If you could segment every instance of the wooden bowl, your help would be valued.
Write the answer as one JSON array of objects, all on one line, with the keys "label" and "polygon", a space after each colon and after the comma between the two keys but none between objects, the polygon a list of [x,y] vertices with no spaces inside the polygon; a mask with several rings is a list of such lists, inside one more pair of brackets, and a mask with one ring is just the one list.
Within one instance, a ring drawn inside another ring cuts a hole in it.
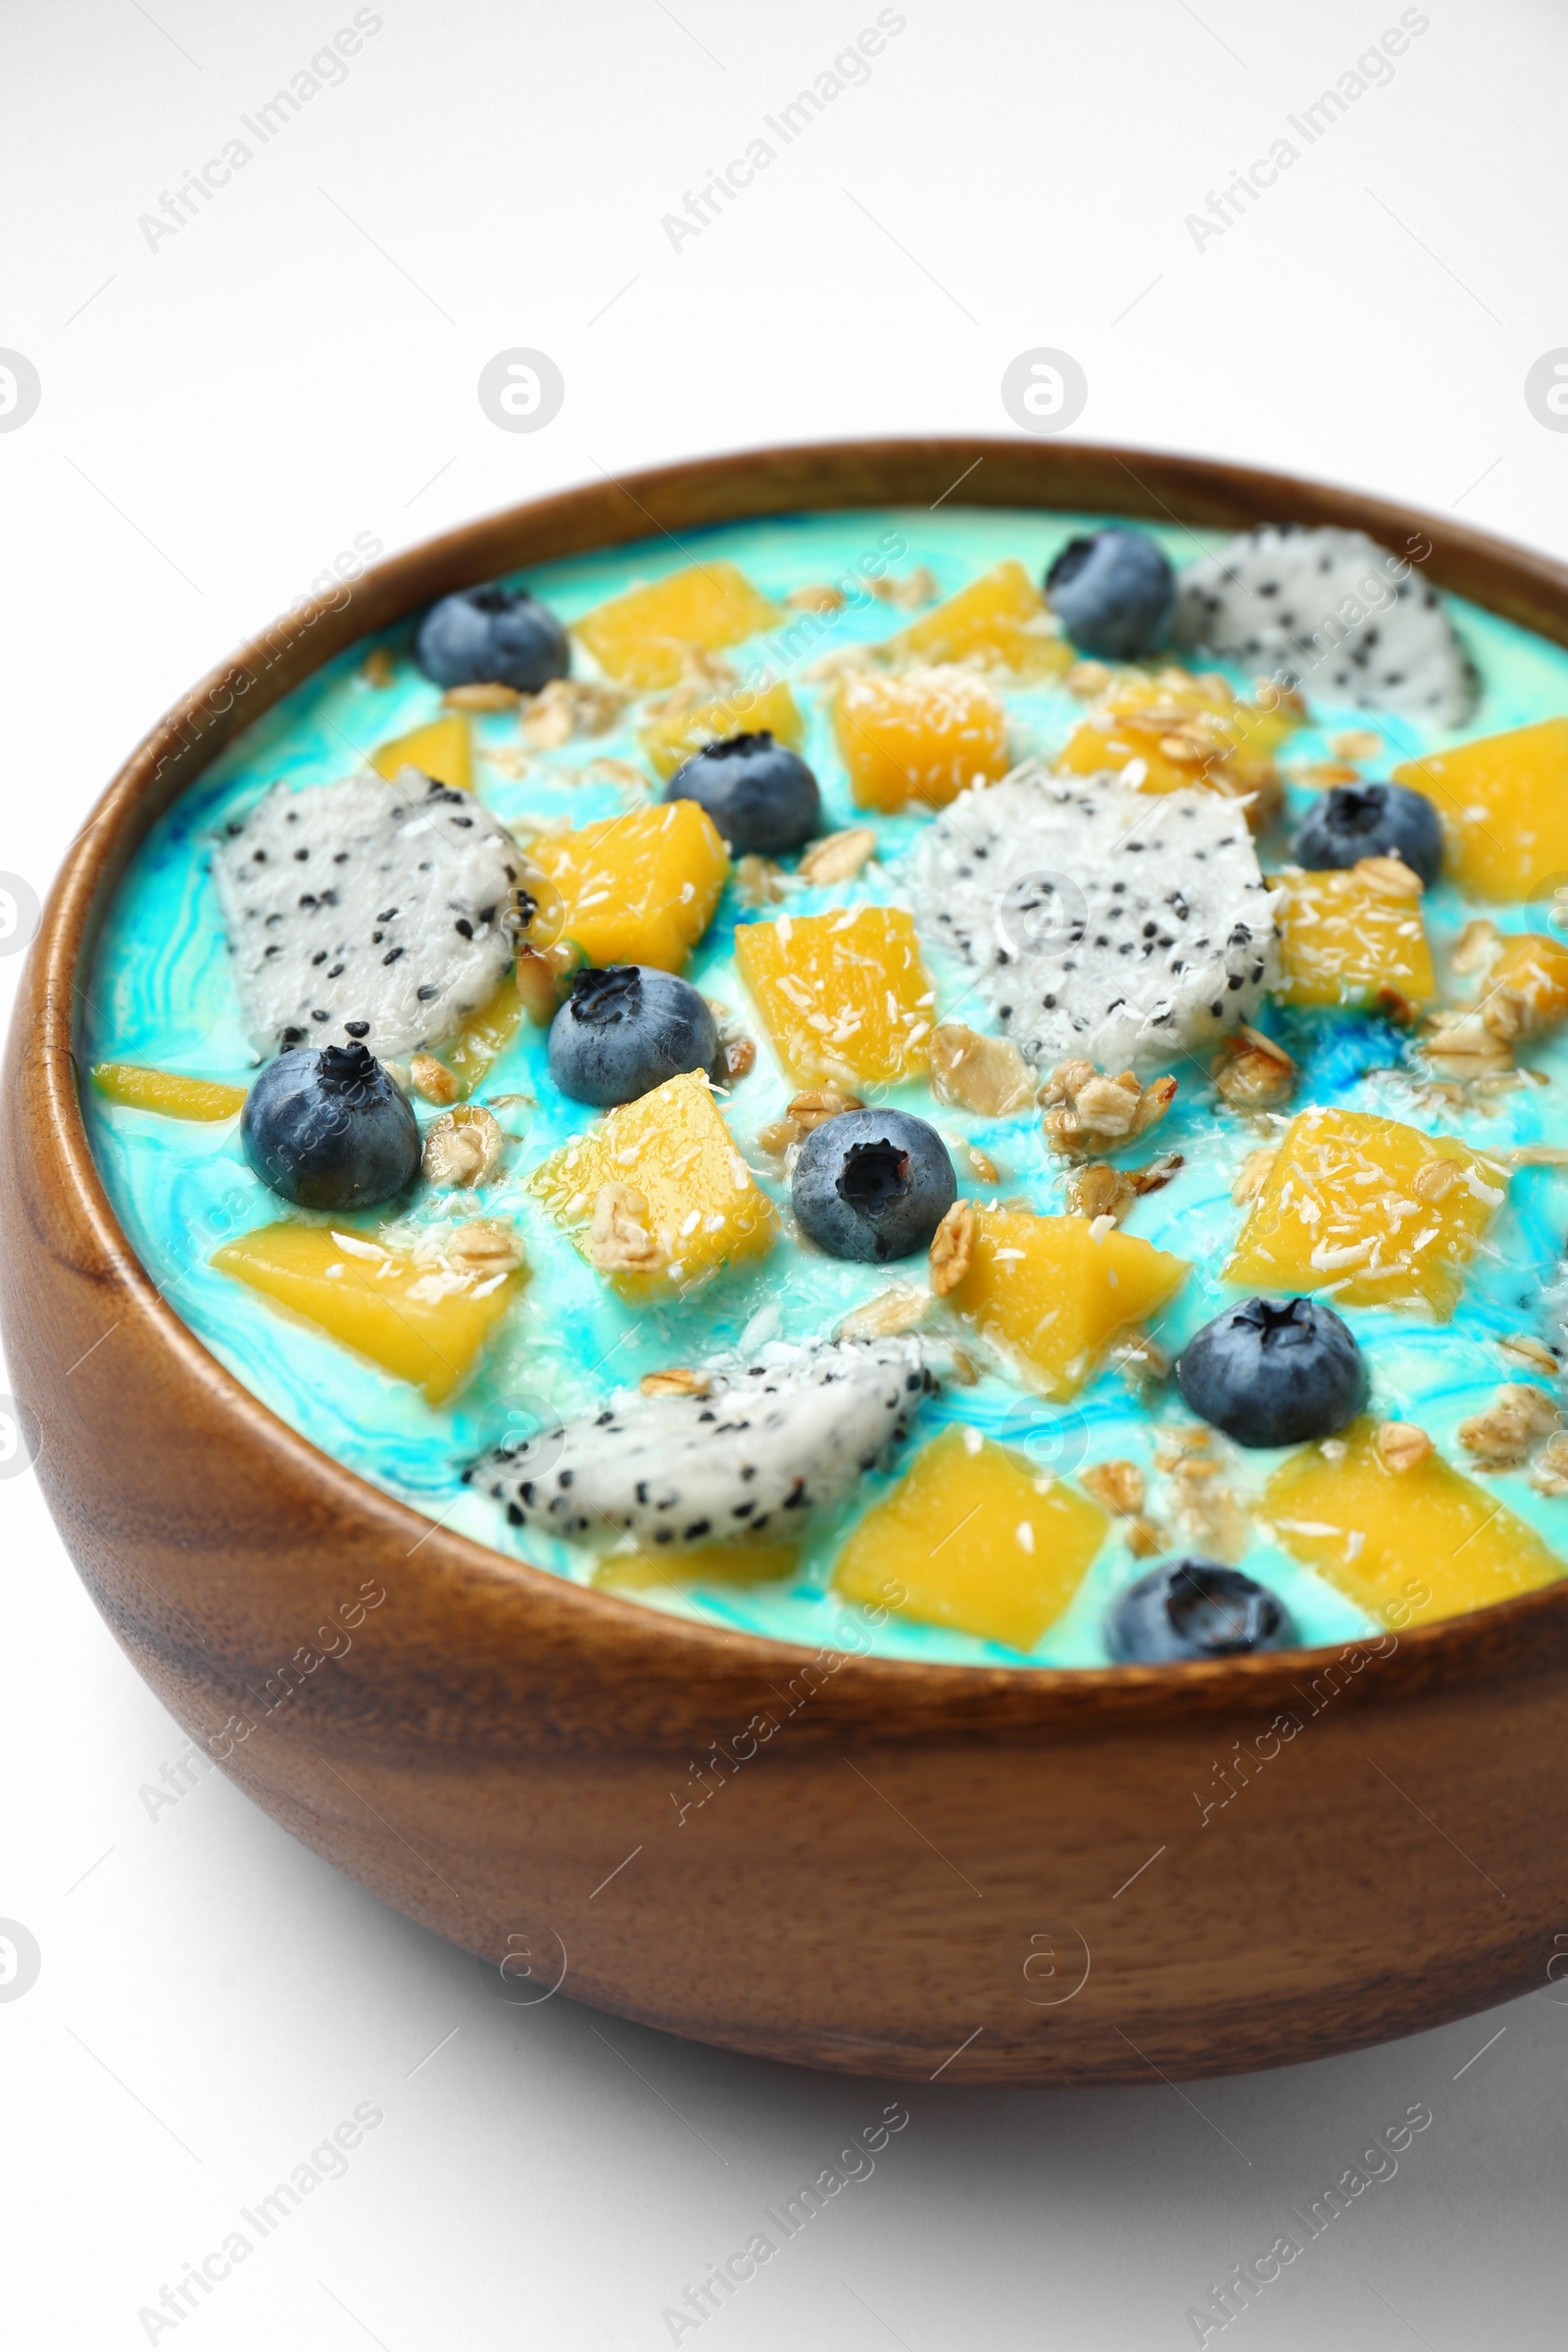
[{"label": "wooden bowl", "polygon": [[1159,1669],[1000,1671],[811,1652],[672,1619],[513,1562],[388,1500],[281,1423],[221,1368],[159,1295],[111,1211],[78,1110],[74,1015],[106,905],[147,828],[235,732],[352,641],[461,586],[584,549],[791,510],[939,501],[1100,511],[1232,529],[1269,518],[1363,527],[1395,547],[1426,534],[1429,577],[1568,644],[1568,572],[1445,520],[1278,475],[1135,451],[1021,441],[935,440],[821,446],[728,456],[565,492],[463,528],[379,565],[338,609],[317,605],[206,679],[136,750],[71,849],[45,913],[11,1030],[0,1152],[5,1338],[15,1389],[43,1431],[37,1469],[65,1541],[109,1625],[174,1716],[274,1818],[399,1909],[500,1967],[511,1999],[565,1994],[708,2042],[824,2067],[923,2081],[1109,2082],[1231,2072],[1347,2049],[1453,2018],[1541,1983],[1562,1922],[1559,1856],[1568,1840],[1568,1584],[1375,1644]]}]

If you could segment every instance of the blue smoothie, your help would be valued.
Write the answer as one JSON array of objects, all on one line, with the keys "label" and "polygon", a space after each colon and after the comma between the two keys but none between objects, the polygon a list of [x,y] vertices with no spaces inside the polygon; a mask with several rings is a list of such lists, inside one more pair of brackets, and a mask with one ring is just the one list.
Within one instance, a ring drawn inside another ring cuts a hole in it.
[{"label": "blue smoothie", "polygon": [[[774,1058],[734,965],[732,931],[759,913],[731,883],[686,972],[700,990],[735,1009],[759,1054],[723,1107],[733,1139],[780,1211],[781,1234],[768,1255],[669,1305],[629,1305],[582,1257],[528,1186],[541,1160],[599,1117],[551,1085],[543,1030],[524,1024],[475,1095],[495,1105],[510,1146],[471,1212],[513,1223],[528,1255],[529,1278],[472,1380],[443,1407],[216,1270],[214,1250],[281,1211],[241,1155],[237,1125],[194,1125],[83,1095],[92,1147],[125,1235],[173,1308],[238,1381],[313,1445],[433,1521],[582,1585],[601,1564],[594,1550],[509,1528],[501,1504],[463,1484],[463,1468],[511,1430],[593,1410],[651,1371],[822,1338],[891,1281],[924,1274],[835,1259],[793,1239],[787,1185],[759,1140],[796,1089]],[[82,1060],[142,1063],[244,1086],[256,1075],[210,872],[214,839],[281,779],[301,789],[350,774],[376,746],[439,714],[442,698],[412,662],[405,629],[386,638],[390,683],[366,672],[370,640],[344,653],[237,738],[154,828],[125,874],[103,929],[83,1017]],[[1007,557],[1038,574],[1095,517],[951,507],[790,517],[655,539],[536,568],[521,581],[567,624],[629,586],[721,556],[776,600],[808,583],[927,565],[944,597]],[[1417,1423],[1458,1463],[1457,1425],[1490,1404],[1500,1377],[1497,1341],[1540,1324],[1542,1290],[1556,1278],[1568,1200],[1562,1171],[1521,1167],[1446,1324],[1385,1309],[1345,1310],[1368,1363],[1379,1414]],[[899,1475],[897,1464],[813,1529],[792,1580],[774,1585],[655,1583],[639,1597],[666,1612],[785,1642],[935,1661],[1019,1667],[1103,1665],[1106,1602],[1137,1569],[1112,1534],[1066,1610],[1032,1651],[854,1607],[831,1589],[831,1568],[849,1531]],[[1301,1066],[1294,1109],[1316,1100],[1457,1136],[1486,1152],[1557,1140],[1568,1078],[1568,1037],[1533,1041],[1528,1059],[1550,1083],[1437,1104],[1400,1033],[1369,1014],[1290,1012],[1273,1024]],[[1285,748],[1288,813],[1262,847],[1273,871],[1314,794],[1290,771],[1331,759],[1331,738],[1353,727],[1382,738],[1368,776],[1434,749],[1568,710],[1568,653],[1456,599],[1450,614],[1483,681],[1479,705],[1459,737],[1312,696],[1311,720]],[[1183,1157],[1175,1179],[1134,1205],[1125,1229],[1190,1262],[1191,1275],[1159,1337],[1170,1352],[1238,1294],[1219,1277],[1243,1217],[1232,1189],[1258,1138],[1188,1073],[1155,1146]],[[1152,1469],[1162,1424],[1185,1417],[1172,1390],[1142,1400],[1115,1370],[1102,1371],[1070,1406],[1054,1406],[984,1363],[973,1386],[949,1382],[920,1407],[910,1448],[954,1422],[982,1432],[1058,1475],[1115,1458]],[[476,791],[503,823],[524,829],[612,817],[655,797],[632,705],[612,732],[521,758],[514,711],[475,717]],[[932,819],[926,810],[884,815],[856,807],[834,744],[825,683],[804,674],[839,649],[891,635],[906,617],[865,592],[817,621],[790,680],[808,723],[804,753],[821,782],[826,829],[869,822],[879,835],[876,864],[846,882],[791,894],[791,914],[908,899],[902,865]],[[993,1121],[934,1104],[924,1082],[893,1088],[883,1099],[936,1123],[953,1144],[960,1193],[1062,1212],[1063,1170],[1033,1117]],[[1241,1566],[1279,1593],[1307,1642],[1338,1642],[1379,1630],[1362,1609],[1257,1531]],[[1083,703],[1055,682],[1004,690],[1013,743],[1049,759],[1083,717]],[[1568,1502],[1543,1495],[1517,1471],[1487,1485],[1552,1546],[1568,1542]],[[1475,908],[1446,879],[1425,894],[1423,915],[1440,964]],[[930,946],[939,1020],[957,1004],[976,1022],[973,972]],[[1217,534],[1153,530],[1176,565],[1221,542]],[[1234,1466],[1244,1503],[1282,1458],[1260,1450]],[[1486,908],[1503,932],[1544,929],[1547,908]],[[415,1234],[442,1211],[419,1195],[398,1208],[399,1230]],[[741,675],[777,655],[765,639],[728,656]],[[990,1156],[1001,1183],[974,1174],[963,1145]]]}]

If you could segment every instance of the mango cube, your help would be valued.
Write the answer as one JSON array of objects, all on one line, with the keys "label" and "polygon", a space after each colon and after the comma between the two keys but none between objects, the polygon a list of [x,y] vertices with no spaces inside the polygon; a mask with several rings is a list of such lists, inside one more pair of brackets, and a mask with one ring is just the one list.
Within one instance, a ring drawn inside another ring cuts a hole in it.
[{"label": "mango cube", "polygon": [[474,1371],[485,1343],[527,1277],[524,1269],[480,1275],[439,1265],[425,1265],[364,1235],[320,1226],[278,1222],[239,1237],[220,1247],[210,1262],[395,1376],[419,1387],[433,1406],[457,1393]]},{"label": "mango cube", "polygon": [[1284,795],[1273,754],[1300,722],[1299,710],[1282,700],[1269,707],[1241,701],[1222,678],[1169,668],[1154,676],[1135,671],[1118,674],[1100,703],[1077,726],[1054,763],[1062,773],[1092,773],[1105,768],[1135,771],[1124,779],[1151,794],[1164,794],[1183,787],[1207,787],[1234,798],[1250,797],[1249,820],[1255,831],[1272,818]]},{"label": "mango cube", "polygon": [[784,1068],[801,1086],[831,1079],[883,1083],[918,1074],[928,1068],[934,1002],[934,989],[922,961],[912,916],[899,907],[862,906],[835,912],[742,925],[734,933],[736,964]]},{"label": "mango cube", "polygon": [[1020,562],[1008,559],[980,576],[931,612],[888,640],[883,651],[894,660],[938,664],[971,662],[1004,671],[1015,682],[1030,682],[1064,673],[1076,659],[1033,578]]},{"label": "mango cube", "polygon": [[472,754],[470,721],[463,712],[449,713],[384,744],[370,756],[368,765],[389,781],[394,781],[401,767],[412,764],[425,775],[455,790],[472,789]]},{"label": "mango cube", "polygon": [[779,1582],[795,1574],[800,1554],[796,1544],[759,1540],[665,1549],[654,1554],[642,1551],[610,1553],[596,1565],[591,1580],[596,1589],[616,1592],[642,1592],[662,1587],[678,1589],[699,1585],[735,1588]]},{"label": "mango cube", "polygon": [[91,1077],[96,1090],[112,1102],[188,1121],[217,1122],[235,1116],[243,1109],[247,1090],[220,1083],[137,1065],[104,1061],[92,1066]]},{"label": "mango cube", "polygon": [[573,625],[575,633],[612,679],[638,691],[673,685],[688,670],[692,649],[713,652],[737,644],[774,625],[778,612],[728,560],[711,560],[628,591],[599,607]]},{"label": "mango cube", "polygon": [[677,973],[709,924],[730,871],[729,856],[710,818],[697,803],[685,800],[641,808],[565,833],[541,836],[532,845],[532,857],[563,898],[562,933],[576,942],[591,964],[643,963]]},{"label": "mango cube", "polygon": [[678,710],[654,712],[641,732],[641,745],[660,778],[667,780],[685,760],[710,744],[744,733],[771,732],[777,741],[798,750],[805,738],[805,720],[787,681],[777,681],[760,692],[741,688],[727,696]]},{"label": "mango cube", "polygon": [[1492,901],[1518,902],[1542,896],[1544,887],[1568,871],[1568,717],[1557,716],[1398,765],[1393,772],[1395,781],[1426,794],[1438,805],[1446,837],[1446,871],[1461,890]]},{"label": "mango cube", "polygon": [[1501,952],[1489,968],[1481,1003],[1484,1009],[1506,1002],[1518,1024],[1515,1036],[1538,1036],[1559,1025],[1568,1013],[1568,946],[1544,934],[1526,933],[1507,936],[1501,944]]},{"label": "mango cube", "polygon": [[968,1266],[949,1295],[954,1305],[1013,1360],[1024,1383],[1052,1400],[1070,1399],[1093,1378],[1116,1335],[1155,1314],[1174,1298],[1188,1276],[1187,1262],[1116,1228],[1098,1234],[1089,1219],[976,1206]]},{"label": "mango cube", "polygon": [[892,1492],[872,1507],[849,1538],[835,1567],[833,1585],[847,1599],[1029,1651],[1069,1604],[1103,1541],[1109,1518],[1096,1503],[1031,1467],[1021,1456],[971,1430],[950,1427],[925,1446]]},{"label": "mango cube", "polygon": [[945,806],[973,785],[998,781],[1009,768],[1005,709],[993,686],[970,670],[955,666],[937,666],[895,673],[852,672],[843,679],[833,702],[833,723],[838,748],[857,805],[892,812],[912,802],[933,807]]},{"label": "mango cube", "polygon": [[488,1002],[468,1015],[455,1039],[447,1046],[442,1056],[466,1095],[470,1094],[513,1043],[522,1020],[525,1009],[514,971],[505,976]]},{"label": "mango cube", "polygon": [[[726,1267],[760,1257],[772,1246],[776,1214],[732,1141],[702,1073],[675,1076],[648,1094],[608,1113],[597,1126],[557,1151],[535,1171],[531,1188],[572,1236],[575,1246],[628,1299],[655,1299],[683,1294]],[[619,1235],[600,1196],[617,1187],[625,1212]]]},{"label": "mango cube", "polygon": [[1563,1563],[1528,1525],[1434,1452],[1406,1470],[1390,1469],[1377,1451],[1375,1423],[1364,1419],[1344,1434],[1345,1453],[1328,1460],[1318,1446],[1306,1446],[1283,1462],[1269,1481],[1263,1508],[1282,1545],[1374,1616],[1396,1628],[1450,1617],[1534,1590],[1562,1576]]},{"label": "mango cube", "polygon": [[1276,916],[1280,931],[1283,984],[1275,993],[1277,1002],[1305,1006],[1368,1004],[1385,989],[1423,1004],[1437,994],[1432,958],[1422,919],[1420,883],[1413,874],[1401,881],[1393,860],[1369,858],[1348,868],[1314,872],[1292,867],[1279,877],[1284,896]]},{"label": "mango cube", "polygon": [[1390,1118],[1318,1106],[1301,1111],[1291,1123],[1223,1274],[1228,1282],[1292,1293],[1329,1288],[1340,1303],[1429,1308],[1440,1321],[1450,1315],[1461,1292],[1464,1269],[1506,1194],[1507,1170],[1449,1137],[1432,1136]]}]

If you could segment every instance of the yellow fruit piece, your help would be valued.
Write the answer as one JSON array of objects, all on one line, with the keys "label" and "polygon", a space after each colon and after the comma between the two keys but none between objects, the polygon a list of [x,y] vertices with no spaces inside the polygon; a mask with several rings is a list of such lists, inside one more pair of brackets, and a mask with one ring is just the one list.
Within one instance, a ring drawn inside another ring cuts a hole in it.
[{"label": "yellow fruit piece", "polygon": [[794,1575],[799,1557],[797,1545],[760,1542],[749,1544],[739,1542],[648,1553],[612,1554],[602,1560],[593,1571],[592,1582],[597,1589],[615,1592],[703,1585],[745,1587],[781,1581]]},{"label": "yellow fruit piece", "polygon": [[1568,1015],[1568,947],[1543,934],[1524,933],[1505,937],[1500,954],[1488,970],[1482,1001],[1483,1005],[1504,995],[1514,1001],[1522,1012],[1521,1036],[1537,1036],[1556,1026]]},{"label": "yellow fruit piece", "polygon": [[427,1265],[362,1235],[312,1225],[277,1222],[237,1238],[218,1249],[210,1262],[399,1378],[420,1387],[431,1405],[441,1404],[464,1385],[474,1369],[486,1341],[527,1277],[526,1268],[484,1277]]},{"label": "yellow fruit piece", "polygon": [[1446,875],[1463,891],[1492,901],[1516,902],[1543,896],[1543,887],[1568,871],[1568,717],[1557,716],[1396,766],[1393,780],[1428,795],[1437,805],[1446,825]]},{"label": "yellow fruit piece", "polygon": [[440,1056],[458,1080],[464,1094],[471,1094],[513,1043],[525,1012],[514,970],[505,976],[488,1002],[467,1016],[457,1036]]},{"label": "yellow fruit piece", "polygon": [[1154,676],[1135,671],[1117,676],[1097,708],[1080,722],[1054,763],[1061,772],[1088,773],[1139,763],[1131,781],[1142,791],[1158,795],[1192,785],[1218,790],[1230,797],[1251,797],[1249,820],[1257,830],[1279,808],[1283,791],[1273,753],[1301,722],[1299,713],[1286,703],[1270,709],[1239,700],[1223,680],[1168,668]]},{"label": "yellow fruit piece", "polygon": [[1402,895],[1376,872],[1377,859],[1345,869],[1320,871],[1290,869],[1276,879],[1285,894],[1277,913],[1284,983],[1275,993],[1278,1002],[1306,1006],[1368,1004],[1386,988],[1419,1004],[1431,1002],[1437,990],[1418,888]]},{"label": "yellow fruit piece", "polygon": [[835,737],[857,805],[891,811],[912,803],[943,807],[973,785],[998,781],[1009,768],[1005,709],[988,681],[961,667],[935,666],[889,674],[877,672],[850,673],[842,681],[832,703]]},{"label": "yellow fruit piece", "polygon": [[608,1113],[597,1126],[557,1151],[536,1170],[531,1187],[571,1236],[582,1256],[595,1263],[592,1221],[601,1189],[613,1184],[640,1196],[645,1207],[644,1227],[656,1246],[646,1264],[619,1264],[602,1255],[599,1267],[626,1298],[665,1298],[688,1291],[725,1267],[763,1255],[773,1243],[776,1221],[771,1203],[756,1185],[716,1107],[707,1080],[700,1072],[674,1077],[648,1094]]},{"label": "yellow fruit piece", "polygon": [[895,660],[940,664],[968,662],[1004,670],[1013,682],[1028,682],[1064,673],[1077,657],[1052,617],[1043,595],[1022,563],[1008,559],[977,578],[934,610],[888,640],[882,651]]},{"label": "yellow fruit piece", "polygon": [[786,1072],[803,1086],[833,1078],[880,1084],[917,1074],[928,1067],[935,992],[921,959],[912,917],[901,907],[862,906],[835,912],[737,926],[734,936],[736,964]]},{"label": "yellow fruit piece", "polygon": [[242,1110],[247,1090],[225,1084],[131,1064],[105,1062],[92,1065],[91,1078],[98,1092],[113,1102],[189,1121],[214,1122],[228,1119]]},{"label": "yellow fruit piece", "polygon": [[688,670],[691,648],[717,652],[771,627],[780,615],[732,562],[712,559],[609,600],[573,625],[575,633],[610,676],[638,691],[673,685]]},{"label": "yellow fruit piece", "polygon": [[388,780],[393,782],[402,766],[412,764],[425,775],[453,789],[470,791],[472,783],[471,723],[463,712],[447,714],[384,744],[370,756],[369,766]]},{"label": "yellow fruit piece", "polygon": [[1013,1358],[1025,1383],[1053,1400],[1070,1399],[1095,1376],[1112,1340],[1128,1326],[1146,1322],[1177,1295],[1189,1271],[1187,1262],[1114,1227],[1097,1235],[1089,1218],[976,1207],[968,1267],[949,1297],[984,1336]]},{"label": "yellow fruit piece", "polygon": [[972,1431],[950,1427],[924,1447],[893,1491],[869,1511],[847,1541],[834,1571],[833,1585],[846,1599],[1030,1651],[1069,1603],[1102,1544],[1109,1520],[1098,1504],[1033,1469],[1021,1456]]},{"label": "yellow fruit piece", "polygon": [[1305,1447],[1283,1462],[1268,1482],[1263,1508],[1282,1545],[1374,1616],[1397,1628],[1451,1617],[1538,1588],[1562,1576],[1563,1563],[1528,1525],[1433,1452],[1407,1470],[1387,1468],[1375,1446],[1375,1423],[1365,1418],[1344,1434],[1345,1454],[1327,1460],[1318,1445]]},{"label": "yellow fruit piece", "polygon": [[710,922],[731,867],[722,840],[706,811],[695,802],[679,801],[638,809],[565,833],[542,836],[532,844],[532,856],[560,893],[564,903],[563,933],[577,943],[591,964],[643,963],[677,973]]},{"label": "yellow fruit piece", "polygon": [[684,761],[707,745],[741,733],[770,731],[778,742],[798,750],[805,738],[805,720],[787,681],[778,681],[760,693],[742,688],[730,695],[679,710],[658,713],[640,732],[642,747],[659,777],[667,780]]},{"label": "yellow fruit piece", "polygon": [[1450,1137],[1426,1135],[1413,1127],[1371,1114],[1315,1106],[1298,1114],[1288,1129],[1223,1275],[1227,1281],[1289,1293],[1330,1288],[1338,1302],[1355,1305],[1428,1306],[1440,1320],[1450,1315],[1462,1290],[1464,1269],[1506,1193],[1506,1169]]}]

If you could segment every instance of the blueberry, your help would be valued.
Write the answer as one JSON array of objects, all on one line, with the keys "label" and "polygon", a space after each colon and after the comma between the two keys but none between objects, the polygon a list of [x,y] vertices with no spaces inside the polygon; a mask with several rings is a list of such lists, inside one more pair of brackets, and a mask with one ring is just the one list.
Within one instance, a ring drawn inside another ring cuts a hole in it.
[{"label": "blueberry", "polygon": [[1348,867],[1364,857],[1396,856],[1430,887],[1437,881],[1443,858],[1443,835],[1437,808],[1426,795],[1395,783],[1372,782],[1333,787],[1321,796],[1302,823],[1296,837],[1295,854],[1298,863],[1311,870]]},{"label": "blueberry", "polygon": [[289,1051],[266,1068],[248,1092],[241,1119],[241,1143],[250,1167],[270,1190],[299,1206],[338,1211],[382,1202],[403,1192],[418,1172],[422,1146],[414,1113],[404,1093],[363,1044]]},{"label": "blueberry", "polygon": [[1367,1371],[1355,1339],[1338,1315],[1313,1299],[1297,1296],[1278,1302],[1254,1297],[1215,1317],[1186,1344],[1174,1368],[1181,1395],[1191,1409],[1246,1447],[1273,1447],[1329,1436],[1345,1427],[1364,1409],[1368,1391]]},{"label": "blueberry", "polygon": [[1044,581],[1049,602],[1075,644],[1085,653],[1107,660],[1127,660],[1151,653],[1167,643],[1175,611],[1176,585],[1171,566],[1157,544],[1141,532],[1110,527],[1068,542],[1052,564]]},{"label": "blueberry", "polygon": [[684,762],[666,785],[665,801],[692,800],[704,808],[734,853],[754,852],[771,856],[798,849],[821,830],[822,814],[818,784],[812,771],[797,754],[776,742],[770,730],[742,734],[708,745]]},{"label": "blueberry", "polygon": [[549,1071],[556,1085],[570,1099],[605,1108],[637,1099],[677,1074],[713,1068],[720,1052],[713,1013],[697,989],[676,976],[651,966],[623,965],[579,970],[574,976],[569,997],[553,1018],[548,1041]]},{"label": "blueberry", "polygon": [[420,624],[416,645],[416,661],[427,677],[443,688],[478,682],[500,683],[530,694],[568,672],[568,650],[565,632],[550,611],[526,591],[491,584],[449,595],[430,609]]},{"label": "blueberry", "polygon": [[814,1128],[800,1148],[792,1179],[793,1207],[802,1231],[834,1257],[881,1263],[927,1249],[939,1223],[956,1199],[956,1185],[949,1153],[935,1128],[904,1112],[865,1109],[840,1113]]},{"label": "blueberry", "polygon": [[1198,1556],[1166,1563],[1138,1579],[1116,1598],[1105,1618],[1105,1639],[1112,1660],[1121,1663],[1159,1663],[1211,1659],[1296,1645],[1300,1637],[1279,1597],[1243,1572]]}]

